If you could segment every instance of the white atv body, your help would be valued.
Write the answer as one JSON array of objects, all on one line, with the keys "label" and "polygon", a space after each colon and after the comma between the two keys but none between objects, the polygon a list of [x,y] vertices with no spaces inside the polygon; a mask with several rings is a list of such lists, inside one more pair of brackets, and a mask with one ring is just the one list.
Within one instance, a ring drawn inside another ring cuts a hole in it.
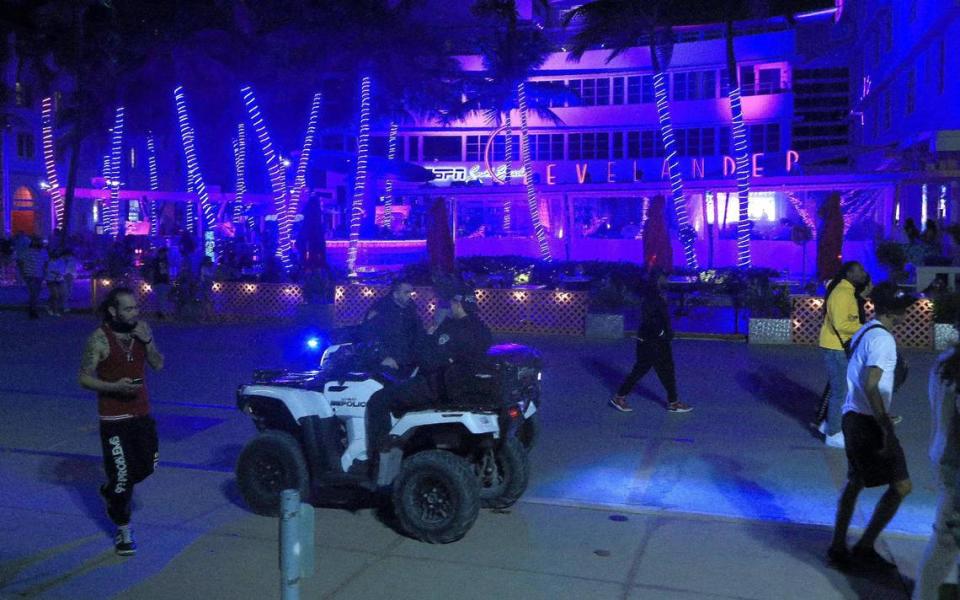
[{"label": "white atv body", "polygon": [[[290,487],[299,489],[303,498],[330,498],[339,492],[392,490],[396,512],[406,532],[428,542],[449,542],[463,536],[475,520],[479,506],[506,507],[516,501],[525,489],[528,475],[527,448],[533,442],[534,418],[539,402],[539,355],[523,346],[497,346],[491,350],[493,368],[476,374],[479,389],[488,390],[482,398],[462,402],[448,400],[426,408],[391,416],[391,451],[382,456],[375,471],[370,470],[365,420],[367,401],[391,381],[383,376],[356,369],[352,345],[344,344],[326,349],[318,370],[302,372],[257,371],[254,383],[238,388],[238,407],[252,417],[261,434],[246,445],[237,464],[238,483],[247,503],[256,513],[275,515],[279,509],[279,492]],[[526,366],[518,367],[503,355],[525,355]],[[430,493],[438,490],[438,481],[445,494]]]}]

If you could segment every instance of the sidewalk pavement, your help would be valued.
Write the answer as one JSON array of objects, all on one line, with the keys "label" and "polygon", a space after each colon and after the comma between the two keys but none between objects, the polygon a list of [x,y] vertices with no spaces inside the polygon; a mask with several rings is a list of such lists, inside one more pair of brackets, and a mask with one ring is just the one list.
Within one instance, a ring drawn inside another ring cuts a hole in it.
[{"label": "sidewalk pavement", "polygon": [[[630,340],[594,341],[574,337],[510,337],[543,349],[546,361],[541,439],[531,455],[532,471],[528,493],[508,511],[483,511],[468,536],[453,545],[431,546],[402,537],[381,510],[319,508],[317,514],[315,575],[303,581],[304,598],[756,598],[905,598],[930,529],[935,495],[925,453],[930,420],[924,391],[933,353],[908,352],[912,376],[894,403],[904,422],[898,427],[916,488],[878,544],[896,562],[902,575],[843,574],[826,567],[823,560],[845,464],[842,452],[827,449],[806,428],[824,380],[816,349],[683,340],[675,344],[682,398],[696,409],[681,416],[664,411],[662,390],[651,373],[630,399],[636,411],[622,415],[605,404],[632,364]],[[141,550],[128,560],[113,555],[109,526],[95,489],[103,478],[93,396],[76,386],[76,370],[83,341],[95,325],[89,315],[31,321],[18,312],[1,314],[0,371],[0,597],[85,598],[279,598],[278,520],[254,516],[243,508],[231,471],[241,447],[254,433],[251,423],[233,407],[235,387],[255,369],[300,361],[301,332],[294,328],[153,323],[169,368],[148,380],[161,439],[161,469],[137,489],[134,525]],[[851,537],[862,528],[881,492],[872,489],[862,494]]]}]

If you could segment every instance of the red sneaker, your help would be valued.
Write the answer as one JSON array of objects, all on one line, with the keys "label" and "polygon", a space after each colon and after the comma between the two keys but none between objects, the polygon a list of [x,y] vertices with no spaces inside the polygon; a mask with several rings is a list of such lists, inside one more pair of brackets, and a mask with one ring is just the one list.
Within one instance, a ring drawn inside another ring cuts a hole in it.
[{"label": "red sneaker", "polygon": [[633,410],[626,401],[625,396],[616,396],[610,400],[609,404],[616,409],[621,412],[632,412]]}]

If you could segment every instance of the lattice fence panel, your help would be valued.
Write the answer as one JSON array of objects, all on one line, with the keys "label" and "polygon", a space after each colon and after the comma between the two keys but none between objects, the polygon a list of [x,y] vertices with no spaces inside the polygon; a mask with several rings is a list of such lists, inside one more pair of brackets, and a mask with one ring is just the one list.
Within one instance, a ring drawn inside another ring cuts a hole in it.
[{"label": "lattice fence panel", "polygon": [[[543,290],[479,289],[476,292],[481,319],[494,331],[580,335],[584,333],[587,308],[587,292]],[[387,287],[351,285],[337,287],[335,293],[336,322],[341,326],[359,323],[369,308],[376,300],[387,292]],[[424,322],[430,323],[439,304],[432,288],[415,288],[414,301]]]},{"label": "lattice fence panel", "polygon": [[[908,310],[900,324],[892,331],[899,345],[903,347],[928,349],[933,347],[933,304],[931,300],[924,298],[913,304]],[[805,345],[817,345],[823,317],[823,299],[819,297],[805,296],[793,296],[792,301],[792,311],[791,318],[793,343]],[[868,319],[873,317],[873,305],[869,302],[865,306]]]}]

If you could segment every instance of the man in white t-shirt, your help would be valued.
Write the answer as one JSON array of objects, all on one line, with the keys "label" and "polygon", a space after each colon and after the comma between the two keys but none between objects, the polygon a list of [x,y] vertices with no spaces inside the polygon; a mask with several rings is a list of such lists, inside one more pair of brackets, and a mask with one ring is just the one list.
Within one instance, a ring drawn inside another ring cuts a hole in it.
[{"label": "man in white t-shirt", "polygon": [[[875,308],[875,317],[863,325],[851,341],[852,352],[847,369],[847,393],[843,408],[842,427],[848,464],[848,479],[838,503],[833,539],[827,556],[835,566],[844,567],[853,564],[874,569],[896,569],[895,565],[878,554],[874,548],[877,537],[896,513],[902,501],[912,490],[904,454],[889,416],[897,362],[896,342],[891,332],[916,298],[900,291],[893,282],[885,282],[876,286],[870,296]],[[846,537],[859,493],[865,487],[883,486],[889,486],[878,502],[861,539],[848,551]]]}]

